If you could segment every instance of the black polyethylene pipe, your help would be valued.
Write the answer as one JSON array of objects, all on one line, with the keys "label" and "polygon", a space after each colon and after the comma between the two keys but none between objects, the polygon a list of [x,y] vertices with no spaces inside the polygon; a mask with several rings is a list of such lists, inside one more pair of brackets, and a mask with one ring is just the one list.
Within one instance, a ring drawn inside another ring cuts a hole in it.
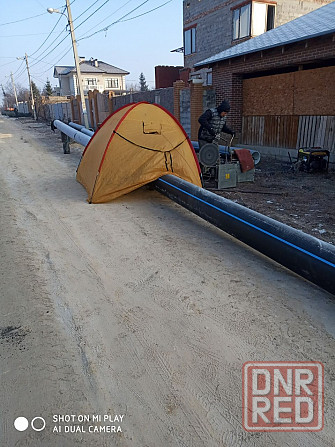
[{"label": "black polyethylene pipe", "polygon": [[314,237],[258,213],[172,175],[165,175],[154,182],[155,188],[160,192],[184,207],[233,236],[286,267],[331,293],[335,295],[335,247]]}]

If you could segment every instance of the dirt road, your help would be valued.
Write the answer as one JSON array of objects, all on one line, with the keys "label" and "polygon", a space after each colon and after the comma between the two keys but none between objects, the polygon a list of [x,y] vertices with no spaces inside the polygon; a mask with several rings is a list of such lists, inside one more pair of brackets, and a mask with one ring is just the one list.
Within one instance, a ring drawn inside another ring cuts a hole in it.
[{"label": "dirt road", "polygon": [[[281,446],[334,446],[335,419],[334,352],[335,320],[334,301],[330,295],[284,269],[188,212],[154,191],[143,189],[108,204],[90,205],[86,202],[86,191],[75,181],[75,170],[82,152],[75,148],[70,155],[63,155],[60,141],[43,125],[0,118],[0,279],[0,343],[1,377],[0,400],[1,414],[0,447],[27,446],[31,447],[114,446],[148,447]],[[324,362],[325,369],[325,429],[316,433],[248,433],[242,427],[242,365],[248,361],[312,361]],[[18,431],[13,424],[17,417],[25,417],[30,424],[25,431]]]}]

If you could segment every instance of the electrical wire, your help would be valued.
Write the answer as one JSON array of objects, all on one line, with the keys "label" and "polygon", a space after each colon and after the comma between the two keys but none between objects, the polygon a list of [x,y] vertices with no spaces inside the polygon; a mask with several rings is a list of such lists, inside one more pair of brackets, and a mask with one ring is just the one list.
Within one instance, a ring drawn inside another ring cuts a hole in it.
[{"label": "electrical wire", "polygon": [[43,13],[38,15],[37,15],[22,19],[15,21],[4,23],[0,24],[0,26],[3,26],[11,24],[17,23],[28,20],[36,18],[46,14],[48,13]]},{"label": "electrical wire", "polygon": [[82,38],[77,39],[77,41],[83,40],[91,37],[103,31],[107,31],[109,28],[117,23],[118,23],[124,18],[128,16],[133,12],[140,8],[142,6],[150,0],[145,0],[145,1],[123,16],[119,19],[107,26],[85,37],[80,37]]},{"label": "electrical wire", "polygon": [[[43,54],[45,58],[46,57],[52,53],[68,36],[69,35],[69,31],[68,34],[59,42],[46,54],[45,55],[44,54],[45,52],[49,50],[50,46],[57,40],[61,33],[57,36],[55,40],[51,43],[49,47],[41,53],[39,57],[41,57]],[[32,67],[38,64],[40,62],[37,62],[33,64],[32,63]]]},{"label": "electrical wire", "polygon": [[86,10],[73,20],[73,23],[77,20],[82,16],[97,3],[101,0],[96,0],[93,4],[86,9]]},{"label": "electrical wire", "polygon": [[[38,62],[48,65],[51,67],[54,67],[55,66],[55,62],[50,63],[50,62],[43,60],[38,60]],[[55,56],[54,55],[54,59],[56,59],[61,55],[59,54],[63,54],[64,50],[63,50]],[[71,47],[69,49],[72,49],[73,48],[71,44]],[[31,58],[34,60],[37,60],[33,58]],[[67,50],[67,51],[68,52],[70,50]],[[36,65],[38,64],[33,64]],[[43,71],[42,73],[44,73]]]},{"label": "electrical wire", "polygon": [[19,71],[21,70],[23,63],[24,65],[24,60],[22,60],[20,66],[18,68],[13,74],[14,75]]},{"label": "electrical wire", "polygon": [[26,69],[24,68],[20,73],[16,75],[16,81],[18,79],[25,73]]},{"label": "electrical wire", "polygon": [[132,20],[147,14],[156,10],[166,5],[167,4],[172,2],[174,0],[169,0],[164,3],[148,11],[141,14],[127,19],[121,20],[120,21],[120,22],[124,22]]},{"label": "electrical wire", "polygon": [[144,1],[144,2],[122,17],[109,25],[93,33],[88,36],[77,39],[77,41],[89,38],[100,32],[104,31],[106,32],[109,28],[110,27],[118,23],[127,21],[132,20],[152,12],[164,6],[172,1],[173,0],[168,0],[168,1],[152,9],[134,17],[133,17],[126,19],[124,18],[126,17],[149,1],[149,0]]},{"label": "electrical wire", "polygon": [[[51,66],[56,66],[56,64],[60,62],[69,52],[73,49],[72,46],[58,59],[60,60],[58,60],[52,64],[48,64]],[[48,69],[38,74],[41,75],[45,73],[51,69],[49,67]]]},{"label": "electrical wire", "polygon": [[6,64],[1,64],[2,67],[9,65],[17,61],[15,60],[13,60],[13,61],[5,63]]},{"label": "electrical wire", "polygon": [[83,33],[82,37],[89,33],[92,30],[96,27],[100,25],[116,13],[123,8],[133,0],[128,0],[127,2],[120,7],[118,8],[106,17],[101,21],[95,25],[88,31],[84,34]]},{"label": "electrical wire", "polygon": [[[46,52],[60,36],[63,33],[60,33],[52,42],[47,49],[42,52],[39,56],[41,59],[41,55],[44,58],[51,54],[65,39],[67,36],[59,42],[46,54],[45,55]],[[111,0],[106,0],[100,7],[96,9],[93,13],[77,26],[77,28],[83,24],[106,4]],[[32,55],[36,54],[38,51],[43,45],[49,37],[51,33],[50,33],[46,40],[44,42]],[[36,66],[39,62],[43,62],[41,60],[40,61],[35,63],[31,65],[31,67]],[[54,30],[58,23],[61,17],[60,17],[52,31]],[[82,16],[89,8],[81,14]],[[63,10],[63,14],[64,12],[66,8],[64,8]],[[98,2],[95,2],[92,6]],[[71,3],[72,4],[73,4],[75,0]]]},{"label": "electrical wire", "polygon": [[89,16],[87,18],[74,28],[74,30],[75,30],[81,26],[83,24],[89,19],[104,6],[111,0],[107,0],[98,8]]},{"label": "electrical wire", "polygon": [[[136,16],[128,18],[127,17],[147,3],[150,0],[146,0],[134,8],[129,12],[110,24],[94,32],[87,36],[85,34],[77,40],[77,41],[89,38],[101,32],[106,31],[112,26],[118,23],[132,20],[152,12],[164,6],[173,0],[169,0],[162,4],[150,10]],[[63,54],[58,61],[51,64],[43,59],[49,55],[65,40],[69,33],[51,49],[50,48],[58,39],[64,31],[62,31],[38,57],[41,59],[33,58],[36,62],[31,65],[31,67],[35,66],[41,62],[50,66],[54,66],[72,50],[72,46]],[[103,4],[78,25],[75,30],[87,21],[104,6],[110,1],[106,0]],[[28,57],[30,57],[38,52],[46,42],[57,26],[61,18],[61,16],[47,37],[37,50]],[[91,28],[91,31],[97,26],[132,1],[133,0],[128,0],[127,2],[98,24]],[[97,0],[74,20],[78,20],[82,16],[100,0]],[[17,78],[22,76],[25,70],[25,67],[17,76]],[[50,68],[38,74],[42,75],[47,72]],[[22,63],[15,73],[19,71],[23,62]],[[77,0],[73,0],[72,4]],[[64,7],[63,14],[66,8]],[[15,62],[15,61],[8,63],[9,64]],[[35,76],[37,80],[36,74]]]},{"label": "electrical wire", "polygon": [[[47,37],[44,41],[34,53],[30,54],[30,57],[34,55],[39,51],[49,38],[57,26],[62,17],[61,18],[61,14],[55,25]],[[66,8],[64,6],[63,12],[62,10],[62,14],[63,14]]]},{"label": "electrical wire", "polygon": [[0,35],[0,38],[4,38],[19,37],[33,36],[44,35],[48,33],[36,33],[34,34],[25,34],[9,35]]},{"label": "electrical wire", "polygon": [[31,78],[36,80],[41,83],[45,82],[45,81],[39,78],[35,75],[32,75],[31,73]]}]

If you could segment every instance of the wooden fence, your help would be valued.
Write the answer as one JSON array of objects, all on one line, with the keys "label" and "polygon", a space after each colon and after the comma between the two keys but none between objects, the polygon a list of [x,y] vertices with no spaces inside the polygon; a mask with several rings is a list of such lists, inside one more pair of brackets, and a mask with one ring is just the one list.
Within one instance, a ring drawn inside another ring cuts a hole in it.
[{"label": "wooden fence", "polygon": [[335,116],[244,116],[242,120],[242,144],[260,146],[289,148],[312,147],[321,147],[335,153]]},{"label": "wooden fence", "polygon": [[321,147],[335,153],[335,116],[301,116],[299,120],[298,136],[297,141],[297,147]]}]

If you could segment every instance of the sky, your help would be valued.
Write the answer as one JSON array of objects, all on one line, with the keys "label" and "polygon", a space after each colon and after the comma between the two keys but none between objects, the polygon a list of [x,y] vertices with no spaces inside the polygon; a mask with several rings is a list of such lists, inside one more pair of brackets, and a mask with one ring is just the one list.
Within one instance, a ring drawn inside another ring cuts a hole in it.
[{"label": "sky", "polygon": [[[182,19],[182,0],[71,0],[71,9],[79,56],[88,59],[92,57],[131,72],[126,78],[126,84],[139,84],[139,74],[143,72],[149,87],[154,89],[154,66],[159,65],[183,65],[183,54],[170,51],[183,46]],[[63,12],[66,0],[0,0],[0,84],[7,85],[12,71],[15,84],[28,88],[28,79],[25,61],[21,59],[27,53],[32,79],[39,88],[43,88],[48,78],[52,86],[58,86],[58,80],[53,77],[53,65],[74,65],[74,60],[70,34],[66,31],[67,21],[65,16],[55,13],[51,14],[46,11],[49,7],[56,8]],[[2,94],[0,90],[0,101],[2,104]]]}]

